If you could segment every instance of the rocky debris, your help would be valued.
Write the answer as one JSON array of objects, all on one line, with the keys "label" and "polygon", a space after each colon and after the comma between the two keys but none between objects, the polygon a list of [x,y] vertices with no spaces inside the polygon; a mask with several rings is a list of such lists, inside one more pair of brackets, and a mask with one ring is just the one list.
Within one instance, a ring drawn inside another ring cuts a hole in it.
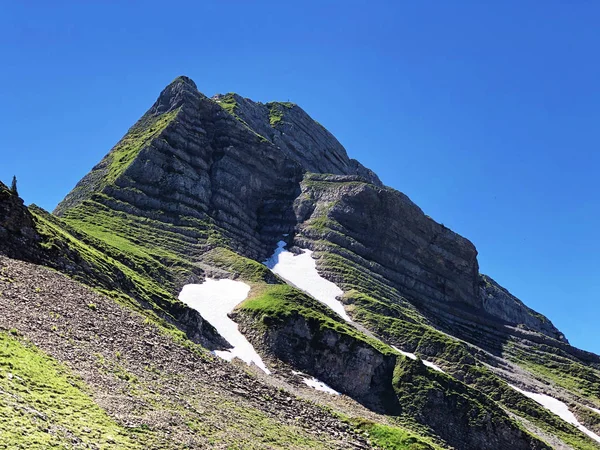
[{"label": "rocky debris", "polygon": [[[3,276],[0,280],[0,328],[16,330],[38,347],[71,368],[90,388],[95,401],[121,424],[130,427],[145,427],[158,435],[164,448],[181,448],[186,445],[195,448],[229,448],[227,443],[246,439],[254,441],[256,448],[273,448],[261,437],[268,431],[257,427],[253,415],[260,413],[271,423],[293,428],[300,435],[324,442],[329,448],[344,449],[350,448],[365,449],[370,448],[364,437],[358,435],[336,417],[313,404],[302,401],[289,393],[269,385],[259,374],[250,375],[245,368],[223,362],[201,351],[185,347],[139,314],[57,273],[41,267],[0,256],[0,265]],[[185,423],[194,423],[197,428],[189,427]]]}]

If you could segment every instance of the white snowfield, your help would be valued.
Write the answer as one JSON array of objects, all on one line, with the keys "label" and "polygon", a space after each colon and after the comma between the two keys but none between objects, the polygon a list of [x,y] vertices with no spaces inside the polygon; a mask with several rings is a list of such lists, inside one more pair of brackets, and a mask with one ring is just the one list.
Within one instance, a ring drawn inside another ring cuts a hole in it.
[{"label": "white snowfield", "polygon": [[234,347],[226,351],[214,351],[216,355],[229,361],[236,357],[249,364],[254,363],[267,374],[271,373],[256,351],[239,330],[237,324],[227,316],[239,304],[245,300],[250,290],[250,286],[243,282],[226,279],[219,280],[208,278],[201,284],[189,284],[184,286],[179,296],[180,300],[200,313],[204,319],[216,328],[217,332]]},{"label": "white snowfield", "polygon": [[332,395],[341,395],[340,393],[329,386],[323,382],[313,377],[314,378],[305,378],[303,381],[305,384],[317,390],[322,391],[328,393]]},{"label": "white snowfield", "polygon": [[350,318],[345,311],[342,303],[336,297],[340,296],[344,293],[337,285],[323,278],[318,274],[315,261],[312,257],[312,251],[305,249],[301,249],[303,253],[298,256],[284,249],[286,242],[280,241],[277,248],[272,256],[263,263],[276,274],[300,289],[306,292],[316,299],[330,308],[345,320],[351,322]]},{"label": "white snowfield", "polygon": [[[401,350],[395,346],[392,345],[391,347],[402,355],[414,360],[417,360],[418,358],[415,354],[407,352]],[[425,360],[421,360],[423,364],[435,370],[444,373],[446,372],[438,366],[432,362]]]},{"label": "white snowfield", "polygon": [[579,422],[573,413],[569,410],[567,405],[561,401],[547,395],[525,391],[515,386],[509,384],[510,387],[537,402],[553,413],[557,415],[565,421],[573,425],[594,440],[600,443],[600,436],[588,429]]},{"label": "white snowfield", "polygon": [[404,356],[405,356],[411,359],[416,360],[418,359],[416,355],[412,353],[406,352],[402,350],[401,350],[395,346],[392,345],[391,347],[395,350],[397,351]]},{"label": "white snowfield", "polygon": [[438,366],[432,362],[426,360],[422,360],[423,364],[433,369],[442,373],[445,373],[445,371]]},{"label": "white snowfield", "polygon": [[340,393],[329,386],[323,382],[313,377],[309,378],[305,378],[303,373],[301,372],[292,371],[293,374],[299,376],[303,377],[303,383],[317,390],[322,391],[328,393],[332,395],[341,395]]}]

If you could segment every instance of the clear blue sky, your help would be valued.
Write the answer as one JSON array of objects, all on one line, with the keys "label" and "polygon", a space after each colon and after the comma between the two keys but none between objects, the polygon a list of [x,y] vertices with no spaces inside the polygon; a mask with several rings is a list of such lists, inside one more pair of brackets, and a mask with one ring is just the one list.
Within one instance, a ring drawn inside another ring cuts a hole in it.
[{"label": "clear blue sky", "polygon": [[1,95],[0,121],[2,128],[0,178],[7,184],[16,173],[24,200],[51,210],[152,104],[162,88],[181,73],[192,77],[205,95],[233,91],[260,101],[279,100],[296,102],[336,135],[351,155],[376,171],[385,183],[406,193],[429,215],[472,240],[478,248],[481,271],[492,276],[528,304],[548,316],[576,346],[600,353],[600,211],[599,207],[600,143],[600,3],[593,1],[336,1],[216,1],[47,2],[43,1],[4,2],[0,16]]}]

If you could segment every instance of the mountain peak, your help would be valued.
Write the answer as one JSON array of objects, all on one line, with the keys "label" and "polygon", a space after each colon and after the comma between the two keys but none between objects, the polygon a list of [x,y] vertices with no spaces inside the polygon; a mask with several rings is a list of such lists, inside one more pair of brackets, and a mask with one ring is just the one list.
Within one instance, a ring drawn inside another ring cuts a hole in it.
[{"label": "mountain peak", "polygon": [[181,85],[179,84],[191,86],[192,88],[197,90],[197,86],[193,80],[187,76],[181,75],[176,78],[171,82],[169,86],[174,84]]},{"label": "mountain peak", "polygon": [[163,89],[156,102],[150,111],[151,114],[162,114],[173,110],[181,106],[186,103],[193,102],[199,98],[204,98],[205,96],[199,92],[195,83],[192,79],[186,76],[179,76]]}]

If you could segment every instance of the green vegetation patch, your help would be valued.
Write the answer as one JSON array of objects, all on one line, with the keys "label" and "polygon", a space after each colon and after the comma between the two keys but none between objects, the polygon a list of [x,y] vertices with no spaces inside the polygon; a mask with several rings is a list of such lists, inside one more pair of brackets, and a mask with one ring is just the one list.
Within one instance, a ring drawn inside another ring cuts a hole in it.
[{"label": "green vegetation patch", "polygon": [[589,429],[593,431],[597,434],[600,433],[600,414],[592,410],[585,406],[577,405],[574,412],[580,422]]},{"label": "green vegetation patch", "polygon": [[285,109],[289,109],[294,108],[295,104],[288,102],[270,102],[266,104],[266,105],[269,110],[269,121],[271,126],[275,127],[283,122],[285,111]]},{"label": "green vegetation patch", "polygon": [[219,105],[232,115],[237,116],[236,111],[238,107],[237,102],[235,98],[235,94],[229,93],[220,97],[217,102]]},{"label": "green vegetation patch", "polygon": [[[177,301],[173,296],[149,276],[143,276],[144,270],[134,270],[139,268],[135,258],[128,259],[129,253],[121,253],[117,255],[106,248],[106,244],[102,245],[101,241],[95,241],[89,236],[84,240],[78,238],[69,231],[67,225],[62,223],[59,219],[46,213],[42,209],[30,208],[35,220],[36,229],[43,239],[40,245],[45,249],[65,258],[71,258],[80,265],[87,266],[87,273],[80,273],[76,271],[71,274],[74,278],[86,284],[111,290],[122,289],[126,294],[131,294],[136,298],[152,305],[157,309],[161,310],[167,305]],[[81,230],[78,234],[82,236]]]},{"label": "green vegetation patch", "polygon": [[145,116],[135,125],[128,132],[111,151],[108,156],[108,165],[106,174],[104,177],[104,184],[111,184],[127,169],[141,150],[162,133],[167,126],[174,120],[180,109],[179,108],[154,117],[150,115]]},{"label": "green vegetation patch", "polygon": [[275,324],[285,322],[296,316],[301,316],[310,324],[317,326],[321,330],[330,329],[340,334],[349,336],[353,339],[363,342],[385,355],[395,355],[396,353],[393,349],[380,341],[364,334],[348,324],[327,307],[301,291],[289,285],[261,285],[253,288],[248,299],[238,306],[239,310],[246,312],[257,318],[262,325],[269,327]]},{"label": "green vegetation patch", "polygon": [[350,422],[357,428],[362,431],[367,433],[371,443],[383,450],[441,450],[441,447],[429,442],[427,438],[415,434],[405,429],[397,427],[374,422],[364,419],[351,419]]},{"label": "green vegetation patch", "polygon": [[[141,313],[163,333],[168,334],[181,344],[200,355],[204,353],[201,347],[188,340],[186,334],[168,321],[186,307],[166,289],[173,289],[174,282],[171,277],[177,266],[173,264],[168,268],[162,260],[144,252],[143,246],[133,251],[118,247],[122,241],[117,237],[116,242],[109,233],[105,237],[108,242],[92,237],[80,229],[75,229],[60,219],[34,206],[30,210],[34,218],[36,230],[42,238],[40,244],[41,248],[48,252],[50,265],[64,271],[74,279],[91,287],[98,292],[125,306]],[[67,264],[75,270],[67,270],[59,264]],[[91,310],[95,306],[87,305]]]},{"label": "green vegetation patch", "polygon": [[555,384],[578,394],[591,401],[597,401],[600,397],[600,371],[591,367],[582,364],[570,358],[560,350],[546,345],[540,344],[525,348],[510,342],[504,345],[510,360],[531,372],[538,378]]},{"label": "green vegetation patch", "polygon": [[4,332],[0,332],[0,447],[5,448],[41,449],[54,448],[73,448],[67,443],[78,442],[89,445],[93,448],[143,448],[137,437],[129,435],[128,431],[119,425],[94,403],[82,381],[72,375],[68,369],[30,344]]},{"label": "green vegetation patch", "polygon": [[255,282],[274,282],[278,280],[267,267],[251,259],[242,256],[226,248],[221,247],[217,247],[202,255],[202,261],[210,265],[227,271],[237,276],[246,281]]}]

